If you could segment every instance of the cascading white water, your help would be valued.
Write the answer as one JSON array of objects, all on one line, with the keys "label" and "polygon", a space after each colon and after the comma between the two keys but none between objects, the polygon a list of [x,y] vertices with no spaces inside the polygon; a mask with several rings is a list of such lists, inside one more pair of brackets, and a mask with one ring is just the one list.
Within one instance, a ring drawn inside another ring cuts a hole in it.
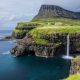
[{"label": "cascading white water", "polygon": [[69,46],[70,42],[69,35],[67,37],[67,56],[69,56]]},{"label": "cascading white water", "polygon": [[67,49],[66,53],[67,55],[62,57],[65,59],[74,59],[69,55],[70,43],[70,38],[68,34],[67,36]]}]

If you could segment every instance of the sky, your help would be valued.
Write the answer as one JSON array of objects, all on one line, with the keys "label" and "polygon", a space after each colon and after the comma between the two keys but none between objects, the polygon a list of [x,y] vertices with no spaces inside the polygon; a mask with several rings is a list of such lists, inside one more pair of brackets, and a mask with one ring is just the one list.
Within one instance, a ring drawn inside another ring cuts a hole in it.
[{"label": "sky", "polygon": [[75,11],[76,12],[80,12],[80,0],[0,0],[0,30],[12,29],[16,26],[18,22],[22,21],[26,21],[30,20],[38,13],[39,9],[42,4],[57,5],[62,7],[68,10]]}]

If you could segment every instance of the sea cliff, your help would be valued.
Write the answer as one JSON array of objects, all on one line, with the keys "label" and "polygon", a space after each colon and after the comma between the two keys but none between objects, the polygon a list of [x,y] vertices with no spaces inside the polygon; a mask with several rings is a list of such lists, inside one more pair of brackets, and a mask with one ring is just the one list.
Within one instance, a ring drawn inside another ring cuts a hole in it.
[{"label": "sea cliff", "polygon": [[13,32],[12,37],[17,39],[21,39],[17,42],[17,45],[11,50],[11,54],[16,56],[29,55],[33,55],[41,57],[50,57],[59,56],[59,57],[66,54],[67,37],[67,35],[69,35],[70,41],[70,46],[69,44],[70,50],[69,48],[70,52],[69,50],[71,56],[75,57],[72,61],[71,59],[71,66],[70,73],[71,75],[75,74],[80,73],[80,59],[76,57],[80,55],[80,13],[76,12],[69,11],[62,8],[58,6],[52,5],[42,5],[40,9],[38,14],[29,22],[22,22],[18,23],[14,31]]},{"label": "sea cliff", "polygon": [[31,52],[35,53],[33,54],[37,56],[48,57],[52,57],[56,55],[61,55],[61,52],[65,54],[66,50],[66,44],[67,40],[66,42],[67,35],[70,35],[70,52],[71,54],[69,55],[78,54],[80,53],[80,24],[79,17],[80,19],[80,13],[76,12],[69,11],[62,8],[58,6],[54,5],[42,5],[39,11],[38,15],[33,18],[32,21],[28,22],[22,22],[18,23],[12,35],[15,38],[20,39],[22,40],[18,41],[17,46],[11,50],[11,53],[16,55],[17,56],[25,54],[32,54],[29,52]]},{"label": "sea cliff", "polygon": [[[24,54],[27,54],[28,56],[28,52],[32,52],[31,51],[35,54],[33,55],[44,57],[49,57],[60,56],[62,55],[61,52],[65,54],[66,52],[66,48],[67,42],[66,44],[67,40],[67,35],[70,35],[70,52],[71,54],[69,55],[77,56],[75,55],[79,54],[80,50],[80,38],[79,27],[74,28],[76,27],[66,26],[62,27],[64,26],[59,26],[59,29],[58,26],[54,27],[55,26],[50,27],[46,26],[48,27],[42,27],[36,28],[32,30],[28,33],[27,33],[26,37],[25,37],[21,40],[18,42],[16,47],[12,49],[11,53],[16,55],[17,56]],[[33,53],[29,53],[29,55],[31,54]],[[56,32],[57,31],[59,32]]]}]

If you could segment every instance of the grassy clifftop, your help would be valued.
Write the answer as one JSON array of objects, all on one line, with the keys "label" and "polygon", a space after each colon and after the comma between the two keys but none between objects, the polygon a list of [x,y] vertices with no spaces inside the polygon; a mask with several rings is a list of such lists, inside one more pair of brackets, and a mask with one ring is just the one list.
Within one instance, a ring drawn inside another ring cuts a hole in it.
[{"label": "grassy clifftop", "polygon": [[[15,38],[19,38],[20,39],[24,37],[25,37],[26,33],[28,33],[30,30],[32,34],[33,31],[34,35],[36,35],[38,30],[39,33],[47,33],[48,31],[48,34],[53,33],[51,32],[55,33],[56,31],[56,33],[60,32],[61,34],[61,32],[65,33],[80,32],[79,30],[80,22],[79,20],[75,20],[63,18],[57,18],[53,19],[43,19],[33,20],[29,22],[22,22],[18,23],[14,31],[14,34],[13,34]],[[35,29],[35,30],[32,29],[36,28]]]},{"label": "grassy clifftop", "polygon": [[56,25],[58,23],[63,23],[60,25],[67,25],[73,26],[77,25],[75,26],[80,26],[80,20],[76,20],[64,18],[52,18],[54,19],[48,18],[47,19],[45,18],[41,19],[33,19],[32,22],[42,23],[46,24],[50,23],[52,25]]},{"label": "grassy clifftop", "polygon": [[16,38],[20,39],[24,37],[25,37],[26,33],[27,33],[31,30],[37,27],[43,26],[43,24],[42,23],[32,22],[21,22],[19,23],[18,23],[14,31],[13,32],[13,36]]},{"label": "grassy clifftop", "polygon": [[[62,8],[58,6],[54,5],[42,5],[38,13],[39,14],[35,16],[32,20],[33,21],[27,22],[22,22],[18,23],[14,31],[14,37],[16,38],[20,38],[20,39],[24,37],[25,37],[26,33],[27,33],[31,30],[37,27],[40,27],[51,26],[49,27],[54,26],[52,27],[59,26],[64,26],[62,27],[67,26],[80,26],[80,13],[69,11]],[[75,31],[74,29],[73,31]],[[49,31],[49,28],[48,29]]]},{"label": "grassy clifftop", "polygon": [[[80,34],[80,26],[53,26],[55,25],[51,26],[52,25],[48,26],[40,27],[34,29],[29,32],[34,38],[36,38],[35,42],[38,44],[48,44],[50,42],[45,39],[43,39],[43,36],[47,37],[52,35],[55,34],[53,35],[58,34],[70,34],[68,35],[72,34],[76,34],[74,33]],[[57,41],[58,43],[59,45],[59,41]]]},{"label": "grassy clifftop", "polygon": [[36,28],[30,31],[30,34],[35,37],[40,37],[42,35],[40,34],[46,35],[58,33],[68,33],[66,34],[79,33],[80,35],[80,26],[44,26],[46,27],[42,27]]}]

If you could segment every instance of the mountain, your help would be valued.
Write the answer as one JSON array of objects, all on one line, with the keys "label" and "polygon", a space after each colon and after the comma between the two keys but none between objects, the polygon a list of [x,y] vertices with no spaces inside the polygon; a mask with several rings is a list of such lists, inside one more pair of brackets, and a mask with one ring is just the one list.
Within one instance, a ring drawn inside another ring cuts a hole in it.
[{"label": "mountain", "polygon": [[35,16],[34,19],[49,18],[63,18],[76,19],[80,19],[80,12],[74,12],[67,10],[64,9],[64,8],[54,5],[42,5],[39,11],[38,15]]}]

